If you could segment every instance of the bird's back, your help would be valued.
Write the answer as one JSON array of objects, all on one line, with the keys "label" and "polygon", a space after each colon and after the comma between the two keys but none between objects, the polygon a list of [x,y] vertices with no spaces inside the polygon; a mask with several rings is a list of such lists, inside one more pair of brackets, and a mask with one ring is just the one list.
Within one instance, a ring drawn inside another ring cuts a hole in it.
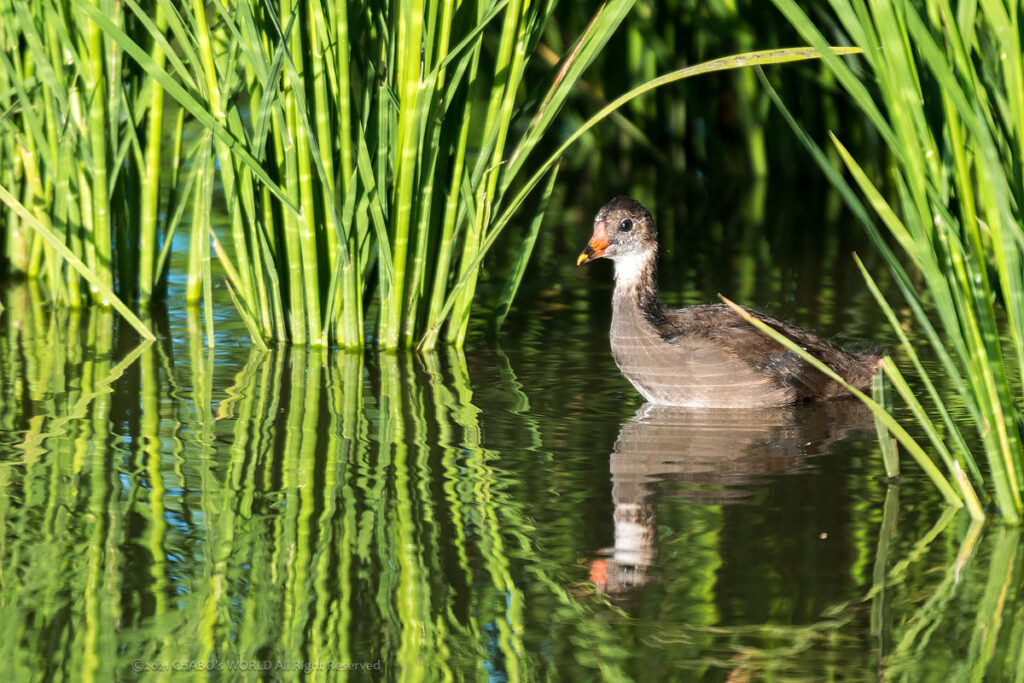
[{"label": "bird's back", "polygon": [[[664,311],[664,321],[658,328],[666,342],[677,345],[687,338],[705,338],[721,348],[733,362],[741,364],[768,378],[776,387],[792,393],[793,401],[827,399],[848,394],[845,388],[741,318],[725,304],[710,304]],[[861,390],[868,390],[882,358],[881,351],[847,351],[797,326],[745,307],[747,312],[784,335],[824,363],[851,385]]]}]

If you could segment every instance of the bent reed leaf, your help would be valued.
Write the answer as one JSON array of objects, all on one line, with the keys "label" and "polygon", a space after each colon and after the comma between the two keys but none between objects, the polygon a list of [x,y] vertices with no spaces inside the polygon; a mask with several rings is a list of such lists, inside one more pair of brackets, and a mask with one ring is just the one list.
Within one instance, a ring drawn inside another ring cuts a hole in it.
[{"label": "bent reed leaf", "polygon": [[85,263],[64,244],[62,240],[41,222],[4,187],[0,184],[0,200],[6,204],[76,271],[94,287],[102,300],[107,301],[146,341],[155,339],[153,332],[119,298],[101,276],[88,267]]}]

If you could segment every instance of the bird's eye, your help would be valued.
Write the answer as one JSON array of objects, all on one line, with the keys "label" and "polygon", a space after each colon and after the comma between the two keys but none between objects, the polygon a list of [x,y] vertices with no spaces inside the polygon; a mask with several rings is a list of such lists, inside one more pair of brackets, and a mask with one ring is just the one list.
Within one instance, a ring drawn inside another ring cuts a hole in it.
[{"label": "bird's eye", "polygon": [[617,229],[622,232],[626,232],[630,231],[633,227],[633,221],[627,218],[622,221]]}]

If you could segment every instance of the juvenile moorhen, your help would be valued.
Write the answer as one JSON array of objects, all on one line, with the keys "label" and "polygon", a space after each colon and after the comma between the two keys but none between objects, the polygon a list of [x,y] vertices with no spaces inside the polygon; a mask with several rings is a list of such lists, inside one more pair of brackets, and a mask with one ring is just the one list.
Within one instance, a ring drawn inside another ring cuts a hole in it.
[{"label": "juvenile moorhen", "polygon": [[[652,216],[640,203],[629,197],[615,197],[596,214],[592,239],[577,260],[578,265],[603,257],[614,260],[615,281],[610,339],[613,356],[622,373],[648,401],[658,404],[695,407],[733,407],[778,406],[806,400],[821,400],[850,395],[844,388],[739,317],[724,304],[697,305],[676,310],[664,309],[657,300],[656,289],[657,230]],[[797,343],[858,389],[867,390],[882,360],[881,352],[847,352],[800,328],[746,308],[748,312]]]}]

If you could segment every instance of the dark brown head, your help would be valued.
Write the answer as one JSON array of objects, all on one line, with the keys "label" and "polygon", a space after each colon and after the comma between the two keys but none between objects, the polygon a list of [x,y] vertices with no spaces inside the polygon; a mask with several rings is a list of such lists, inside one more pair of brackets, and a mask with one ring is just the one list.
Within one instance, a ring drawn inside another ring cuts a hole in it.
[{"label": "dark brown head", "polygon": [[628,197],[620,196],[613,199],[600,209],[595,217],[593,235],[587,246],[578,258],[577,266],[602,257],[616,259],[621,256],[654,254],[657,250],[657,231],[651,214],[637,201]]}]

